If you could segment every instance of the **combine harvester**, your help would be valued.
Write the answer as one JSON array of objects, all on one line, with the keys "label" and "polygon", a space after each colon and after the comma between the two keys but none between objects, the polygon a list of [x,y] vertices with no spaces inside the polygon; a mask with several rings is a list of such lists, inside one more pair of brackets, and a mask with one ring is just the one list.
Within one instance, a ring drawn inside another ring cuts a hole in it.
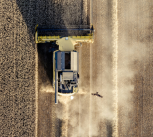
[{"label": "combine harvester", "polygon": [[[57,105],[58,101],[58,95],[67,96],[71,96],[78,92],[79,88],[79,81],[78,83],[79,77],[79,53],[75,50],[75,46],[76,44],[80,44],[80,46],[82,42],[93,43],[94,41],[94,31],[93,26],[85,28],[68,28],[64,29],[54,28],[42,28],[37,25],[35,31],[36,29],[35,36],[35,42],[38,43],[55,43],[55,45],[58,45],[58,50],[54,50],[53,53],[53,87],[55,91],[55,102]],[[58,34],[60,33],[61,35]]]}]

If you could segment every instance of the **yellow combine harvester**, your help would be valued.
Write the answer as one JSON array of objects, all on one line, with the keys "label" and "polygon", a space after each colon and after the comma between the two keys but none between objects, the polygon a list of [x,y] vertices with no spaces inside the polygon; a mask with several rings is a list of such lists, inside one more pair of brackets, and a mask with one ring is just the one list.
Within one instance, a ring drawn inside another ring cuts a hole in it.
[{"label": "yellow combine harvester", "polygon": [[[59,29],[55,29],[53,28],[49,29],[43,28],[39,28],[37,24],[36,28],[35,37],[35,42],[37,43],[41,43],[56,42],[56,45],[58,45],[60,49],[53,51],[53,87],[55,90],[55,102],[57,105],[58,101],[58,95],[69,96],[70,96],[78,92],[79,87],[78,89],[79,71],[79,55],[77,51],[75,49],[75,45],[84,42],[93,43],[94,41],[94,31],[93,26],[89,28],[85,29],[75,28]],[[57,32],[62,32],[62,34],[61,36],[57,36],[56,33]],[[78,36],[76,35],[76,31],[84,35]],[[47,36],[43,34],[42,36],[42,32],[46,32]],[[72,32],[72,34],[69,33]],[[48,33],[49,31],[49,35]]]}]

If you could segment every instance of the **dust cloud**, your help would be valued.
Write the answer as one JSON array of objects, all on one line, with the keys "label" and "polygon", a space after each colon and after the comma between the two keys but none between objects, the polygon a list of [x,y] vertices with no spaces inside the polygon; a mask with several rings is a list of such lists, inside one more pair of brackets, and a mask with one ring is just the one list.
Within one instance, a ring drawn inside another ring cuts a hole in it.
[{"label": "dust cloud", "polygon": [[122,119],[124,119],[128,126],[128,115],[132,110],[132,103],[133,99],[132,96],[132,92],[134,92],[134,86],[135,88],[134,82],[135,76],[138,72],[138,65],[143,64],[147,59],[146,55],[148,54],[147,45],[146,41],[141,40],[147,35],[143,31],[148,28],[149,23],[147,19],[149,11],[147,3],[143,2],[144,1],[136,2],[132,1],[128,1],[123,4],[122,3],[122,8],[124,8],[124,10],[120,11],[119,16],[119,35],[118,44],[119,42],[118,49],[118,103],[122,115]]},{"label": "dust cloud", "polygon": [[[132,102],[133,100],[131,92],[134,92],[134,79],[137,72],[137,68],[138,64],[143,64],[147,58],[145,57],[148,53],[146,46],[147,46],[143,39],[146,35],[141,31],[148,27],[147,21],[143,26],[139,25],[139,21],[144,22],[144,19],[142,20],[141,16],[145,17],[149,11],[144,12],[141,14],[142,11],[146,9],[142,2],[137,3],[132,1],[129,1],[122,4],[123,9],[119,10],[117,19],[118,23],[118,33],[116,33],[118,47],[117,52],[116,68],[117,76],[117,90],[114,92],[117,92],[117,96],[113,94],[114,87],[113,82],[114,77],[113,74],[113,53],[114,49],[113,44],[108,43],[109,40],[103,38],[105,45],[100,45],[105,52],[102,52],[103,56],[99,56],[98,60],[92,62],[92,66],[97,65],[95,63],[102,64],[102,68],[97,68],[95,73],[98,74],[92,80],[93,73],[90,77],[92,82],[91,85],[91,89],[80,89],[79,93],[75,96],[73,100],[67,99],[67,103],[65,103],[64,98],[61,102],[65,105],[65,109],[67,112],[62,116],[66,117],[67,124],[64,126],[67,126],[69,130],[67,130],[67,136],[79,137],[86,136],[99,136],[102,134],[108,136],[112,136],[114,131],[115,132],[119,131],[118,126],[113,127],[113,123],[114,117],[118,119],[122,118],[127,129],[129,125],[128,116],[132,109]],[[91,93],[96,91],[100,92],[98,93],[103,96],[103,99],[96,97],[91,97]],[[115,100],[117,103],[117,108],[114,104]],[[141,10],[138,13],[138,8],[143,9]],[[114,136],[118,136],[117,132]],[[84,86],[89,88],[89,85]],[[101,35],[102,38],[106,36]],[[57,115],[62,112],[59,111]],[[113,108],[116,107],[117,111]],[[122,5],[118,5],[119,8]],[[94,55],[90,56],[94,58]],[[62,119],[64,117],[58,117]],[[88,133],[91,129],[90,134]],[[110,33],[112,33],[112,29]]]},{"label": "dust cloud", "polygon": [[54,93],[55,92],[52,86],[49,81],[49,79],[47,82],[43,83],[40,85],[40,89],[39,89],[42,93],[46,92],[44,93]]},{"label": "dust cloud", "polygon": [[147,8],[149,7],[145,5],[144,6],[145,2],[140,2],[128,1],[123,4],[119,5],[120,9],[122,5],[122,9],[119,13],[118,18],[119,25],[118,29],[119,33],[118,38],[118,66],[117,71],[118,71],[117,75],[118,79],[118,117],[120,122],[122,122],[122,125],[126,125],[126,128],[118,127],[122,128],[122,132],[126,133],[128,130],[130,126],[129,118],[129,114],[132,114],[133,108],[133,101],[132,93],[135,92],[135,87],[134,83],[136,76],[138,73],[138,68],[139,66],[144,64],[144,63],[147,59],[146,55],[148,54],[147,47],[147,43],[141,40],[141,38],[145,37],[145,35],[144,31],[148,26],[149,25],[146,19],[147,13],[148,11],[145,12],[145,14],[141,12]]}]

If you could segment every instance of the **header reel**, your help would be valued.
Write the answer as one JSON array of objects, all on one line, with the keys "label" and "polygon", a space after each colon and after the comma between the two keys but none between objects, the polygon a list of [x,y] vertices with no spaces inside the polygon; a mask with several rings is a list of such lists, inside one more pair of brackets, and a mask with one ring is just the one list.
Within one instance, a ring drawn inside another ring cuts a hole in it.
[{"label": "header reel", "polygon": [[[40,27],[37,25],[35,29],[35,42],[38,43],[47,43],[53,41],[57,41],[63,38],[67,39],[65,40],[71,39],[71,40],[74,45],[80,42],[84,42],[93,43],[94,39],[94,30],[93,26],[89,27],[89,26],[86,28],[48,28]],[[56,42],[57,45],[59,45],[58,43],[60,42]]]}]

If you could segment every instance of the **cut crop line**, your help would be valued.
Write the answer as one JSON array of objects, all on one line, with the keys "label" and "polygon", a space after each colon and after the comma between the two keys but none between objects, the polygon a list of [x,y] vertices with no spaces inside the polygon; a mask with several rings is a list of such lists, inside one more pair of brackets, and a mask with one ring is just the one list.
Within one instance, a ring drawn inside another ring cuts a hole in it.
[{"label": "cut crop line", "polygon": [[118,17],[117,13],[118,15],[117,7],[118,9],[118,4],[117,0],[113,0],[112,7],[112,20],[113,26],[112,30],[113,28],[112,32],[113,44],[113,96],[114,98],[113,103],[114,101],[113,105],[114,111],[113,126],[113,135],[111,136],[115,137],[118,137],[118,79],[117,75],[118,71],[117,72],[118,66]]},{"label": "cut crop line", "polygon": [[35,125],[35,137],[39,136],[38,135],[38,55],[37,48],[37,44],[35,44],[36,46],[35,47],[36,51],[35,56],[35,64],[36,62],[35,67],[35,83],[36,81],[35,86],[35,96],[36,94],[35,98],[36,110],[35,116],[36,114]]}]

